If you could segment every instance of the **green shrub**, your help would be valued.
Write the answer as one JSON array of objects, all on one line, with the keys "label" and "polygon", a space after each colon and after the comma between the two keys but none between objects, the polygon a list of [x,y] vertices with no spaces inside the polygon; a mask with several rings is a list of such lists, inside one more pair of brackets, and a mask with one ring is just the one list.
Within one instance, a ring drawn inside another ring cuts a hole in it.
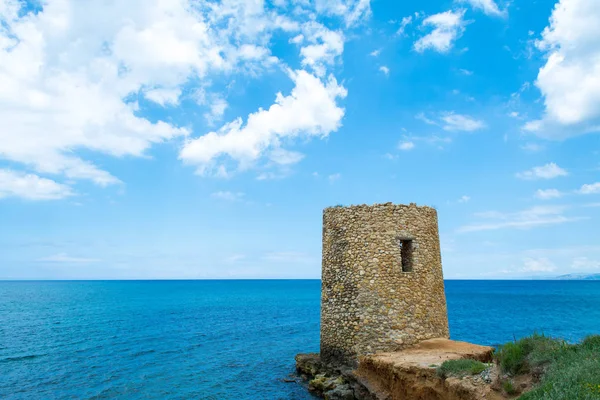
[{"label": "green shrub", "polygon": [[499,347],[495,352],[495,356],[503,372],[515,375],[529,372],[534,369],[542,367],[551,362],[556,356],[557,352],[569,346],[563,341],[551,338],[538,334],[533,334],[532,336],[526,337],[514,342],[511,342]]},{"label": "green shrub", "polygon": [[458,359],[456,360],[448,360],[443,362],[441,366],[437,368],[437,375],[442,378],[445,378],[450,376],[463,377],[469,375],[475,375],[480,373],[484,371],[487,367],[487,365],[481,362],[475,360],[469,359]]},{"label": "green shrub", "polygon": [[540,384],[531,391],[522,395],[519,400],[600,400],[600,336],[592,336],[587,338],[579,344],[570,345],[558,340],[551,356],[545,356],[550,360],[546,368]]},{"label": "green shrub", "polygon": [[581,346],[587,349],[593,350],[596,349],[600,350],[600,335],[592,335],[587,337],[582,341]]}]

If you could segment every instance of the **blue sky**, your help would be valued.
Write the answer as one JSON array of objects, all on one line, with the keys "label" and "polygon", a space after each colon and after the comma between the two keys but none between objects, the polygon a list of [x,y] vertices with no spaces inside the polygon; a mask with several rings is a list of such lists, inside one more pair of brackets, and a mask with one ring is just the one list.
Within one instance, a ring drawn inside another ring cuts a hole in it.
[{"label": "blue sky", "polygon": [[445,278],[494,279],[600,272],[600,246],[597,227],[600,213],[600,4],[595,0],[475,0],[404,2],[389,0],[356,0],[91,1],[0,2],[0,279],[239,278],[319,278],[322,210],[325,206],[384,202],[430,204],[438,210]]}]

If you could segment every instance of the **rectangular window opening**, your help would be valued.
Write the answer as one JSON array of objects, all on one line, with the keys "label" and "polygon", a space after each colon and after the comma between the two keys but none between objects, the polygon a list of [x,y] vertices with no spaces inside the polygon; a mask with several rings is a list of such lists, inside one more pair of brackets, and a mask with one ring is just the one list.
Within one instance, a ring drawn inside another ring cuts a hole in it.
[{"label": "rectangular window opening", "polygon": [[413,272],[413,240],[401,240],[400,239],[402,272]]}]

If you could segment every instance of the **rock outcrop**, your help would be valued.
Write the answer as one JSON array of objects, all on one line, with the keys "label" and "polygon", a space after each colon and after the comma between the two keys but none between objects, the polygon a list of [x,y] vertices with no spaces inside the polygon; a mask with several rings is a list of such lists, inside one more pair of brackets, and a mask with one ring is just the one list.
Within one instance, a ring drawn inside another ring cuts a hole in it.
[{"label": "rock outcrop", "polygon": [[357,369],[324,363],[317,354],[301,354],[296,357],[297,372],[308,382],[308,389],[315,394],[330,400],[374,399],[379,400],[493,400],[506,399],[498,392],[493,390],[493,383],[497,377],[497,368],[492,365],[480,374],[459,378],[442,378],[436,373],[437,369],[444,361],[466,358],[488,363],[492,360],[493,348],[445,339],[430,339],[402,351],[366,355],[360,358]]},{"label": "rock outcrop", "polygon": [[461,378],[442,378],[437,375],[436,370],[444,361],[458,359],[472,359],[486,363],[492,361],[493,348],[445,339],[432,339],[420,343],[404,351],[377,354],[365,356],[360,359],[358,369],[353,373],[358,382],[365,387],[379,400],[492,400],[504,398],[490,388],[493,378],[488,375],[494,368],[490,363],[490,368],[478,375]]}]

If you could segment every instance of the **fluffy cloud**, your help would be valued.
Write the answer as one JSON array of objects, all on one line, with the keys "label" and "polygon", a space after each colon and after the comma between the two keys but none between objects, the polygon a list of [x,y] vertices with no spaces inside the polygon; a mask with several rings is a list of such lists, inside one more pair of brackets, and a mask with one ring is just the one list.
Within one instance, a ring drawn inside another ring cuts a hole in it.
[{"label": "fluffy cloud", "polygon": [[562,197],[563,193],[556,189],[548,189],[542,190],[544,189],[540,189],[536,191],[535,197],[536,197],[543,200],[558,198]]},{"label": "fluffy cloud", "polygon": [[579,189],[578,193],[583,194],[595,194],[600,193],[600,182],[595,182],[597,183],[589,184],[585,184]]},{"label": "fluffy cloud", "polygon": [[31,200],[55,200],[71,196],[74,194],[69,186],[61,184],[49,179],[43,178],[33,174],[27,174],[4,169],[0,169],[0,199],[6,197],[19,197]]},{"label": "fluffy cloud", "polygon": [[396,33],[396,35],[401,36],[405,34],[405,31],[408,26],[413,22],[413,17],[411,16],[406,16],[408,17],[403,17],[400,23],[400,25]]},{"label": "fluffy cloud", "polygon": [[344,20],[347,27],[353,26],[365,18],[369,17],[371,13],[370,6],[370,0],[315,0],[316,11],[324,13],[334,16],[342,17]]},{"label": "fluffy cloud", "polygon": [[431,32],[417,40],[414,44],[414,49],[419,52],[423,52],[428,49],[443,53],[447,52],[453,47],[454,43],[464,32],[466,24],[464,17],[465,10],[459,10],[455,11],[448,11],[430,16],[424,19],[422,23],[422,28],[433,28]]},{"label": "fluffy cloud", "polygon": [[339,180],[341,178],[341,174],[340,173],[336,173],[328,176],[328,179],[330,183],[334,183],[334,182]]},{"label": "fluffy cloud", "polygon": [[415,118],[420,120],[429,125],[433,125],[438,126],[447,131],[463,131],[470,132],[482,129],[486,127],[485,121],[479,120],[467,115],[456,114],[455,112],[444,112],[433,118],[436,119],[429,118],[423,113],[416,114]]},{"label": "fluffy cloud", "polygon": [[600,131],[600,39],[600,23],[600,2],[593,0],[560,0],[556,5],[550,18],[550,23],[543,31],[541,40],[537,41],[537,47],[546,53],[547,61],[540,69],[535,83],[543,95],[545,110],[542,119],[531,121],[524,126],[525,129],[545,138],[558,139],[585,133]]},{"label": "fluffy cloud", "polygon": [[224,158],[228,158],[238,164],[240,169],[246,169],[270,151],[279,149],[283,141],[299,137],[323,137],[339,128],[345,110],[337,105],[336,99],[346,97],[346,90],[331,75],[325,83],[317,77],[301,70],[288,72],[295,85],[290,95],[284,96],[278,92],[274,103],[268,110],[260,109],[247,117],[246,125],[240,118],[224,125],[221,129],[188,141],[180,152],[180,157],[185,163],[196,166],[198,174],[206,175],[227,173],[227,167],[224,163]]},{"label": "fluffy cloud", "polygon": [[344,46],[344,35],[340,32],[330,30],[320,23],[312,21],[303,25],[303,34],[295,41],[299,43],[304,42],[308,44],[301,48],[300,53],[303,58],[302,62],[303,66],[311,67],[317,75],[322,76],[326,74],[326,66],[334,64],[336,57],[340,56],[343,52]]},{"label": "fluffy cloud", "polygon": [[469,3],[473,8],[482,10],[485,14],[495,16],[505,16],[506,12],[500,10],[497,4],[492,0],[462,0]]},{"label": "fluffy cloud", "polygon": [[415,145],[412,141],[403,141],[399,143],[398,148],[398,149],[406,151],[414,149]]},{"label": "fluffy cloud", "polygon": [[516,174],[516,177],[522,179],[526,180],[545,179],[552,179],[557,177],[566,176],[568,175],[568,172],[560,167],[554,163],[549,163],[542,166],[538,166],[526,171],[521,172]]},{"label": "fluffy cloud", "polygon": [[[173,0],[126,1],[106,0],[44,2],[42,9],[34,11],[19,0],[0,0],[0,155],[0,159],[8,160],[37,173],[55,175],[73,180],[89,180],[102,186],[121,183],[119,179],[88,158],[92,152],[114,157],[144,157],[152,146],[177,138],[186,138],[192,134],[188,126],[179,126],[166,117],[162,122],[144,113],[149,102],[167,108],[178,107],[180,103],[211,85],[213,75],[254,74],[275,65],[285,66],[284,62],[272,56],[269,47],[272,35],[279,31],[295,37],[302,31],[301,55],[304,65],[324,79],[327,69],[343,51],[344,34],[330,30],[316,20],[321,13],[342,19],[347,26],[355,25],[370,14],[369,0],[343,0],[299,4],[293,20],[266,6],[262,1],[242,2],[238,0],[209,1]],[[308,72],[297,72],[300,82],[294,93],[313,88],[337,91],[325,112],[333,111],[336,128],[344,111],[335,104],[335,99],[345,96],[345,90],[331,78],[320,84],[318,78],[306,86]],[[196,99],[210,125],[221,120],[228,106],[226,97],[222,93],[215,92]],[[303,116],[316,121],[303,120],[290,129],[324,135],[333,129],[324,115],[315,112]],[[294,135],[282,127],[269,129],[266,140],[258,139],[252,151],[262,151],[261,146],[279,147],[278,139]],[[288,110],[289,102],[299,104],[292,96],[271,108],[267,114],[272,115],[279,109]],[[236,136],[242,143],[226,145],[228,149],[245,147],[245,137]],[[237,120],[221,129],[221,133],[234,131]],[[306,103],[307,93],[299,93]],[[260,110],[254,117],[265,114]]]},{"label": "fluffy cloud", "polygon": [[115,2],[93,1],[84,3],[63,1],[46,3],[42,11],[19,16],[20,7],[17,1],[4,2],[2,18],[7,28],[0,31],[0,118],[3,122],[0,132],[0,156],[43,173],[60,174],[72,179],[88,179],[100,185],[119,183],[118,178],[78,156],[76,150],[85,149],[115,156],[141,156],[153,144],[188,134],[187,130],[162,121],[150,121],[138,115],[139,103],[128,100],[130,95],[140,93],[147,99],[161,105],[177,105],[181,85],[193,74],[202,78],[212,69],[221,70],[232,68],[232,64],[220,54],[221,49],[235,53],[235,47],[219,39],[200,15],[196,14],[183,2]]},{"label": "fluffy cloud", "polygon": [[469,132],[481,129],[486,126],[484,122],[465,115],[456,114],[452,112],[443,114],[440,119],[443,121],[443,129],[449,131],[465,131]]},{"label": "fluffy cloud", "polygon": [[390,69],[386,66],[382,66],[378,68],[380,69],[379,70],[385,74],[387,76],[389,75],[390,71]]}]

